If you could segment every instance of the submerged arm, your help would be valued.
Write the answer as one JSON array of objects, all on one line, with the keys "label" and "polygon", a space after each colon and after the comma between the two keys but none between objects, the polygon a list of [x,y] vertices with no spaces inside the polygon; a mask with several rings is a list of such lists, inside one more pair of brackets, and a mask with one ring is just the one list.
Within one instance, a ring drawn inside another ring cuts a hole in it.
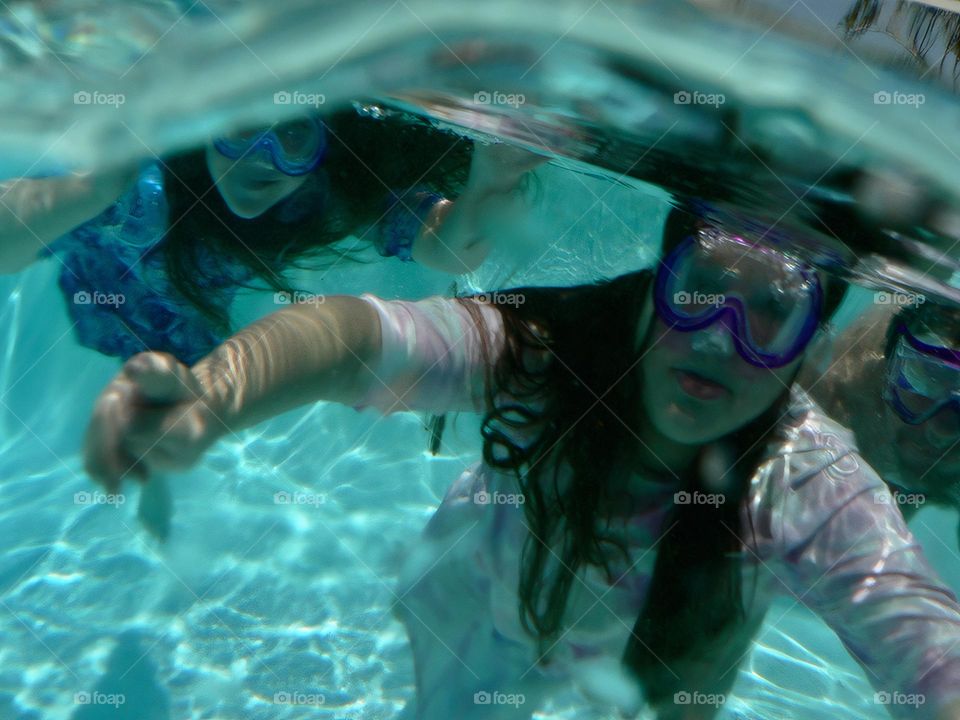
[{"label": "submerged arm", "polygon": [[114,202],[134,180],[135,172],[129,167],[105,173],[38,179],[21,178],[0,183],[0,275],[18,272],[32,263],[41,249],[64,234],[95,217]]},{"label": "submerged arm", "polygon": [[[399,410],[445,411],[476,408],[482,404],[482,387],[487,371],[483,343],[494,353],[500,314],[493,306],[476,304],[483,321],[479,325],[459,301],[432,297],[416,303],[334,295],[321,302],[289,306],[243,329],[190,369],[163,353],[142,353],[130,359],[97,401],[85,441],[86,469],[91,476],[113,491],[130,472],[144,480],[151,469],[181,470],[193,465],[218,438],[311,402],[327,400],[359,407],[374,406],[387,413]],[[481,338],[481,325],[490,333],[486,341]]]},{"label": "submerged arm", "polygon": [[213,420],[222,426],[222,432],[239,430],[302,405],[322,400],[353,404],[369,391],[370,384],[377,381],[372,368],[380,354],[380,325],[376,313],[369,303],[353,296],[328,297],[324,303],[293,305],[256,322],[234,335],[191,369],[203,390],[203,400]]},{"label": "submerged arm", "polygon": [[822,616],[862,667],[875,690],[875,702],[884,704],[895,718],[954,720],[960,700],[960,607],[955,596],[932,570],[883,482],[857,454],[851,453],[809,480],[792,479],[793,491],[786,496],[783,529],[784,580],[798,598]]}]

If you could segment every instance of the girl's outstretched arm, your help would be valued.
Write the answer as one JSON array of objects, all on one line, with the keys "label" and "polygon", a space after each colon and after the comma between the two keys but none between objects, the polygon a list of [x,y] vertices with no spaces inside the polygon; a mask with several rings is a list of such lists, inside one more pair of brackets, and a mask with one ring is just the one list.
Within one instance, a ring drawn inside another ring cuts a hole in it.
[{"label": "girl's outstretched arm", "polygon": [[92,174],[36,179],[21,178],[0,183],[0,274],[16,273],[30,265],[43,247],[73,229],[97,216],[114,202],[135,181],[136,167],[124,167],[116,170]]},{"label": "girl's outstretched arm", "polygon": [[114,492],[128,473],[145,480],[150,470],[179,470],[189,467],[223,434],[244,428],[309,402],[324,400],[352,403],[364,395],[368,384],[376,380],[370,369],[380,350],[380,327],[376,313],[369,303],[355,297],[327,297],[323,303],[292,305],[261,319],[234,335],[190,369],[167,353],[146,352],[131,357],[97,399],[85,439],[85,466],[92,478]]},{"label": "girl's outstretched arm", "polygon": [[780,546],[777,562],[769,565],[781,583],[826,621],[866,673],[875,690],[874,703],[885,704],[892,717],[913,720],[955,720],[960,706],[960,603],[926,561],[923,550],[907,527],[896,501],[874,470],[853,451],[824,465],[825,449],[784,456],[769,467],[769,477],[789,478],[789,482],[778,482],[774,494],[782,519],[771,526]]},{"label": "girl's outstretched arm", "polygon": [[[462,302],[438,297],[415,302],[385,301],[372,297],[332,296],[314,303],[292,305],[256,322],[230,338],[190,369],[165,353],[142,353],[131,358],[97,399],[85,439],[85,467],[92,478],[114,492],[129,473],[144,481],[151,470],[182,470],[194,464],[217,438],[300,406],[324,399],[359,407],[374,406],[387,413],[399,410],[446,411],[481,407],[487,359],[483,346],[495,355],[502,325],[497,308],[477,302],[476,312],[469,313]],[[491,335],[482,342],[481,325]]]}]

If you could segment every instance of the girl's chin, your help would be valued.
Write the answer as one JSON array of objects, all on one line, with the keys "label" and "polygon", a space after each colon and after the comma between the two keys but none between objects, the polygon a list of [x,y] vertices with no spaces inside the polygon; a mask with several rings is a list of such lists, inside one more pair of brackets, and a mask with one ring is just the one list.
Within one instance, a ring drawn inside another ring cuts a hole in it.
[{"label": "girl's chin", "polygon": [[276,184],[272,184],[268,190],[258,190],[242,186],[233,189],[229,196],[224,196],[226,203],[232,212],[239,217],[246,219],[251,219],[260,216],[283,199],[289,194],[286,189]]},{"label": "girl's chin", "polygon": [[712,423],[705,423],[702,413],[698,414],[692,413],[675,405],[667,406],[666,414],[661,420],[659,430],[672,441],[685,444],[703,444],[724,433],[713,432]]},{"label": "girl's chin", "polygon": [[729,404],[726,398],[720,398],[707,401],[702,401],[684,394],[676,393],[671,396],[666,406],[669,415],[676,418],[679,422],[701,426],[706,422],[711,422],[715,419],[729,417],[730,413]]},{"label": "girl's chin", "polygon": [[237,216],[244,219],[250,219],[262,214],[261,203],[256,203],[250,202],[248,198],[242,197],[242,193],[237,193],[238,197],[225,198],[226,203],[232,213]]}]

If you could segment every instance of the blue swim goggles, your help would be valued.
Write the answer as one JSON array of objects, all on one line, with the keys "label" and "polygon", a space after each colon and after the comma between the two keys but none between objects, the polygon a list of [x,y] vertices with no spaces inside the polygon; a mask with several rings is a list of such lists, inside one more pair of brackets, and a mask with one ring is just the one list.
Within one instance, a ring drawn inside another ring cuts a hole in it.
[{"label": "blue swim goggles", "polygon": [[911,333],[906,324],[901,323],[896,330],[898,337],[891,356],[887,364],[887,380],[884,390],[884,398],[904,422],[913,425],[922,424],[949,406],[960,417],[960,351],[924,342]]},{"label": "blue swim goggles", "polygon": [[727,329],[740,356],[751,365],[763,368],[777,368],[787,365],[800,356],[818,328],[823,304],[823,293],[817,276],[812,268],[770,247],[755,244],[713,228],[705,228],[684,240],[661,261],[655,278],[654,299],[657,314],[670,328],[686,332],[698,331],[719,322]]},{"label": "blue swim goggles", "polygon": [[245,131],[215,139],[213,145],[220,154],[230,159],[235,160],[261,153],[267,153],[277,170],[289,176],[301,176],[309,173],[320,164],[327,150],[327,139],[326,130],[321,120],[317,117],[310,117],[287,122],[265,129]]}]

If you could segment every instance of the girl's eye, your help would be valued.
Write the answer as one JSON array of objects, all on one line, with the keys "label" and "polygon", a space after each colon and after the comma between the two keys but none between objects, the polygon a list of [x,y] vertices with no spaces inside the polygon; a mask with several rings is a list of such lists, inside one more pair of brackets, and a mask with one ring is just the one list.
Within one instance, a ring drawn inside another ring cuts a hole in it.
[{"label": "girl's eye", "polygon": [[294,153],[309,150],[316,140],[316,132],[313,125],[306,121],[296,121],[285,125],[278,130],[278,135],[284,150],[290,153]]},{"label": "girl's eye", "polygon": [[901,370],[899,374],[899,380],[901,387],[918,394],[920,393],[918,385],[911,381],[910,376],[905,370]]},{"label": "girl's eye", "polygon": [[923,397],[923,393],[916,386],[912,385],[908,379],[904,377],[901,382],[901,387],[907,392],[915,396]]}]

